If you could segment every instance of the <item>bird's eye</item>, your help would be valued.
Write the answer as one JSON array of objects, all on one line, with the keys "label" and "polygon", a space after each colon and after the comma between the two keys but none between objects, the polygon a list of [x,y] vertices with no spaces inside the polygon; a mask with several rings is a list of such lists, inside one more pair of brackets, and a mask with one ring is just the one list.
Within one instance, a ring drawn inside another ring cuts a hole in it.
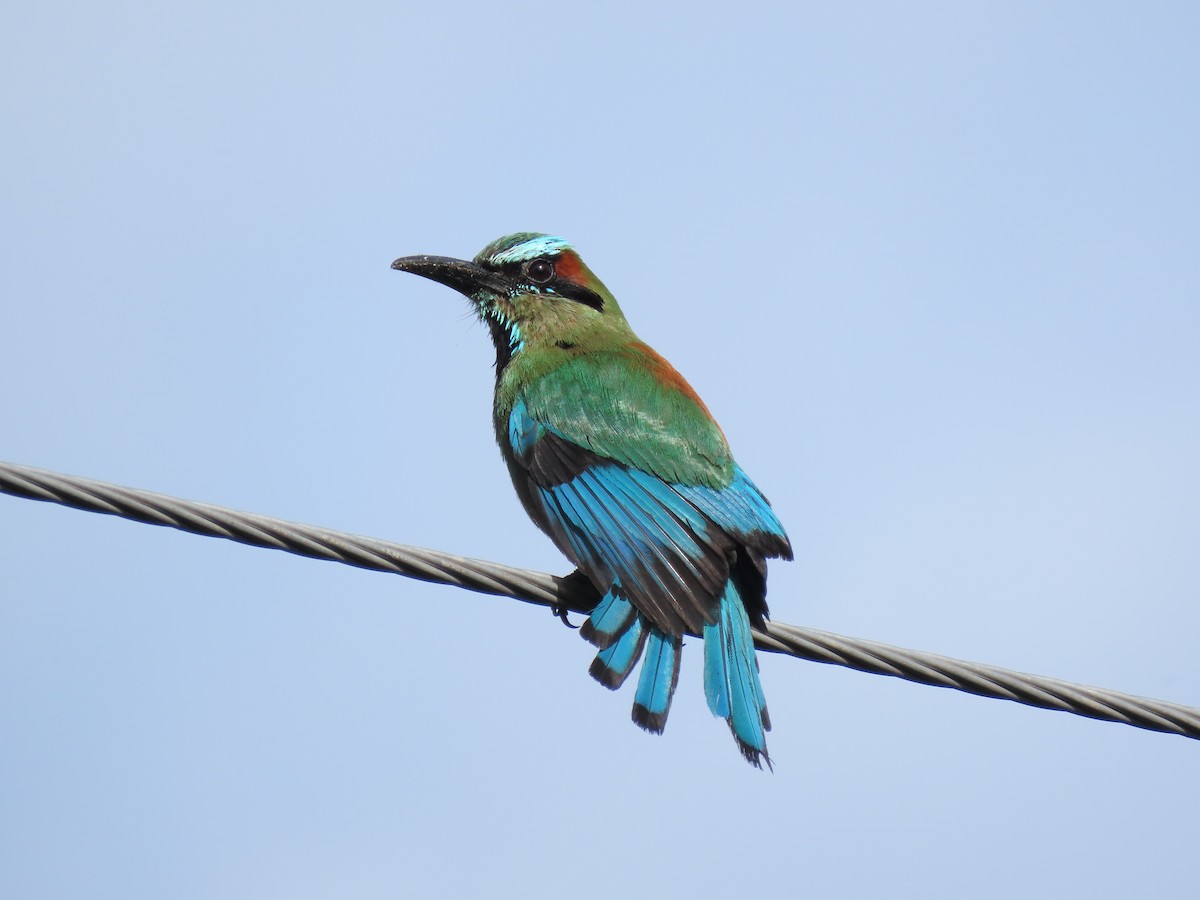
[{"label": "bird's eye", "polygon": [[554,278],[555,273],[555,269],[552,263],[545,259],[535,259],[529,263],[526,269],[526,275],[533,283],[545,285]]}]

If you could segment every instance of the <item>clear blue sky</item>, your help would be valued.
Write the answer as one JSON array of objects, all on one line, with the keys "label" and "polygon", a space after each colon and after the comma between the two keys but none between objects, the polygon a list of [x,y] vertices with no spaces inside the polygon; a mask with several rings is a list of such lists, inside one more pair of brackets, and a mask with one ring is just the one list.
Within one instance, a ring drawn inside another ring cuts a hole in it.
[{"label": "clear blue sky", "polygon": [[[546,4],[218,3],[35,3],[11,6],[0,30],[0,335],[0,458],[547,571],[568,566],[519,509],[490,434],[490,343],[451,291],[388,270],[393,257],[420,252],[470,256],[496,235],[529,228],[568,236],[617,295],[635,327],[692,381],[789,527],[798,560],[771,569],[775,618],[1200,706],[1200,252],[1200,14],[1192,3],[643,4],[609,10]],[[544,609],[0,496],[0,897],[286,898],[727,896],[1174,897],[1194,889],[1197,743],[770,655],[763,659],[776,774],[750,770],[703,703],[693,642],[665,737],[649,738],[629,723],[629,690],[613,696],[587,678],[589,649]]]}]

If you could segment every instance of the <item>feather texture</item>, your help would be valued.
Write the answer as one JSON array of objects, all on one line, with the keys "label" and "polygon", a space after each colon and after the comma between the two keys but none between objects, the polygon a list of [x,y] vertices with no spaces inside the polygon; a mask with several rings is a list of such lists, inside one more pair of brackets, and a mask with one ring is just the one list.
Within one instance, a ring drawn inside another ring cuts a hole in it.
[{"label": "feather texture", "polygon": [[668,636],[653,628],[648,639],[642,668],[636,692],[632,714],[633,722],[651,733],[663,733],[672,697],[678,682],[679,669],[678,664],[682,641],[679,636]]},{"label": "feather texture", "polygon": [[770,759],[766,752],[765,731],[770,730],[770,721],[761,685],[751,629],[735,580],[730,579],[722,598],[720,615],[717,622],[705,627],[704,640],[705,653],[704,686],[710,712],[726,720],[744,757],[754,765],[760,765],[760,758],[770,766]]},{"label": "feather texture", "polygon": [[654,734],[664,729],[678,677],[682,634],[702,634],[705,640],[705,690],[710,710],[727,721],[743,756],[754,765],[770,764],[764,739],[769,722],[754,651],[750,609],[759,625],[765,618],[765,556],[791,555],[786,533],[764,497],[736,463],[726,485],[672,483],[642,469],[601,455],[560,432],[556,425],[535,419],[521,397],[511,411],[506,429],[514,478],[525,479],[523,496],[531,498],[530,513],[594,584],[607,586],[606,593],[582,627],[581,634],[600,649],[589,671],[596,680],[613,690],[625,682],[640,654],[644,659],[633,706],[633,721]]}]

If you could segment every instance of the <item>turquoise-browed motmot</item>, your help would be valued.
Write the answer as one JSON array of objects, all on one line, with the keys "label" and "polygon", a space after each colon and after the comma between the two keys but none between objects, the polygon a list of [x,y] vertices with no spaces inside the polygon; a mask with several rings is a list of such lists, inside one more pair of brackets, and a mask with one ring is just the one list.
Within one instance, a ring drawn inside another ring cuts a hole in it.
[{"label": "turquoise-browed motmot", "polygon": [[792,558],[789,539],[766,499],[733,459],[725,436],[697,394],[673,367],[633,333],[612,294],[563,239],[541,234],[519,232],[491,242],[472,262],[437,256],[409,256],[394,261],[393,268],[429,278],[465,294],[490,331],[496,350],[494,432],[520,500],[534,521],[593,584],[601,597],[580,632],[599,649],[589,672],[606,687],[617,689],[643,657],[633,708],[633,721],[649,732],[662,733],[678,677],[682,636],[690,633],[704,637],[704,689],[711,712],[727,720],[743,756],[755,766],[769,763],[764,735],[770,726],[750,629],[766,622],[766,558]]}]

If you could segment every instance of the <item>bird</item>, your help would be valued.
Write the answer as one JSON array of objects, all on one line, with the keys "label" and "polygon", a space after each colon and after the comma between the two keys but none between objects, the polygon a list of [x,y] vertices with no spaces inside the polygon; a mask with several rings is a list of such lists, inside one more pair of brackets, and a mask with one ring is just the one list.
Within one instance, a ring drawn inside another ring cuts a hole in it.
[{"label": "bird", "polygon": [[588,672],[606,688],[619,689],[642,659],[632,710],[633,721],[648,733],[663,733],[677,683],[684,635],[704,638],[703,686],[710,711],[727,722],[742,756],[754,767],[773,766],[764,735],[771,728],[751,631],[765,626],[767,558],[793,559],[790,538],[766,498],[735,461],[724,433],[696,392],[666,359],[637,337],[613,295],[565,239],[543,233],[519,232],[492,240],[472,261],[422,254],[395,259],[391,268],[429,278],[464,295],[489,331],[496,352],[493,418],[495,436],[520,501],[534,522],[591,583],[600,598],[579,631],[598,650]]}]

